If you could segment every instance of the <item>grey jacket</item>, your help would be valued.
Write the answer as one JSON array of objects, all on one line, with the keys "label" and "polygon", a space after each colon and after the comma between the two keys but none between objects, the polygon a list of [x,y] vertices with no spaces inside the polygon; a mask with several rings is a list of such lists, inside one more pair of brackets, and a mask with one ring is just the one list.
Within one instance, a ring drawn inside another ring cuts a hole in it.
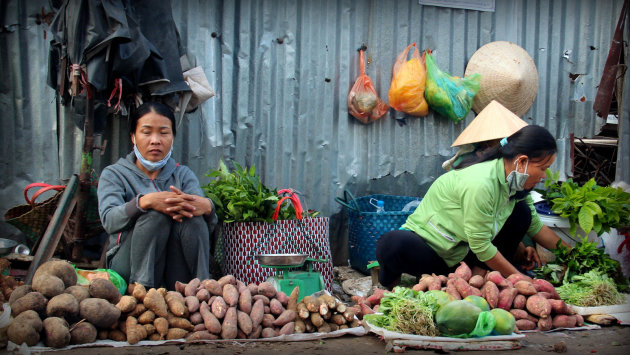
[{"label": "grey jacket", "polygon": [[[104,229],[110,236],[109,249],[117,244],[117,235],[133,226],[137,217],[144,212],[138,205],[138,197],[152,192],[165,191],[170,191],[169,186],[173,185],[186,193],[205,197],[198,180],[194,173],[186,166],[177,164],[174,159],[170,158],[155,180],[149,179],[135,164],[135,154],[131,151],[125,158],[121,158],[115,163],[105,168],[99,178],[98,189],[99,213]],[[204,217],[211,233],[218,222],[213,203],[213,210],[210,215]]]}]

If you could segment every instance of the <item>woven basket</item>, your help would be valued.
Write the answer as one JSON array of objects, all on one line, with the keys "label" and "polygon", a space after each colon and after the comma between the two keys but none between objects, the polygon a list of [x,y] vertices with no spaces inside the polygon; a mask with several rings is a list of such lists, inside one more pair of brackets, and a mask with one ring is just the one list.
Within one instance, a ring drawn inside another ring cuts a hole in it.
[{"label": "woven basket", "polygon": [[[421,200],[421,198],[415,197],[376,194],[354,198],[346,189],[344,199],[336,198],[336,201],[344,206],[348,209],[348,246],[351,266],[367,275],[368,274],[367,265],[370,262],[376,260],[376,243],[384,233],[398,229],[404,224],[407,218],[415,210],[402,211],[403,207],[412,201]],[[375,208],[370,202],[371,199],[384,201],[385,211],[377,213]]]}]

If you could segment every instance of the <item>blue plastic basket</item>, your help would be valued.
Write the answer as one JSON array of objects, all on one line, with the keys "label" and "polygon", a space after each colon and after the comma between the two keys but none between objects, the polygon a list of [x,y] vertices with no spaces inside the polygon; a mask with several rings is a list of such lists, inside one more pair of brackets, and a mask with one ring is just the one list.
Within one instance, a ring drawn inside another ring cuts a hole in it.
[{"label": "blue plastic basket", "polygon": [[[348,209],[348,244],[350,260],[350,264],[353,268],[362,272],[368,274],[367,264],[372,261],[376,260],[376,246],[377,242],[384,233],[398,229],[404,224],[407,218],[416,209],[414,208],[408,211],[401,211],[408,203],[416,200],[421,201],[419,197],[400,196],[377,194],[369,195],[361,197],[355,199],[347,189],[344,193],[344,199],[336,198],[336,201]],[[380,200],[384,201],[385,208],[385,212],[375,213],[376,209],[370,202],[371,199]]]}]

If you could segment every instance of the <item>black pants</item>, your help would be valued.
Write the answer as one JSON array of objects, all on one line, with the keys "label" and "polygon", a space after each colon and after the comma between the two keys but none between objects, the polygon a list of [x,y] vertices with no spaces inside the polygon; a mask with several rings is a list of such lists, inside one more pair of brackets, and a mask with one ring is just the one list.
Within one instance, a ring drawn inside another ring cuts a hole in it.
[{"label": "black pants", "polygon": [[[449,267],[439,255],[426,243],[422,237],[411,231],[403,230],[394,230],[383,235],[377,243],[376,256],[380,266],[379,275],[379,282],[384,286],[389,287],[404,273],[410,274],[419,277],[424,274],[446,275],[458,266]],[[525,235],[531,223],[531,210],[525,201],[521,201],[516,204],[512,213],[508,218],[502,228],[492,242],[506,259],[514,265],[514,257],[519,244]],[[464,260],[469,267],[478,266],[488,269],[487,265],[479,260],[474,253],[469,252]]]}]

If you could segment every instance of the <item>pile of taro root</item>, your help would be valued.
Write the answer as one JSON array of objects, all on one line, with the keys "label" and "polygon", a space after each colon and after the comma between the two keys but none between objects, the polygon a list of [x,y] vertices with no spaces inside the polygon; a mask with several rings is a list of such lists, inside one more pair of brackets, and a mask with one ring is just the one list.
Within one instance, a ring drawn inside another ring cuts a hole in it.
[{"label": "pile of taro root", "polygon": [[[531,278],[523,274],[513,274],[505,278],[497,271],[488,272],[483,276],[477,275],[473,276],[471,269],[462,261],[456,271],[447,276],[441,275],[423,275],[418,283],[412,287],[416,291],[439,290],[446,292],[455,300],[463,299],[471,295],[482,296],[487,302],[490,309],[501,308],[509,312],[515,317],[517,330],[537,330],[546,331],[556,328],[572,328],[584,325],[584,319],[560,298],[553,285],[544,279]],[[380,300],[383,296],[383,291],[376,292],[369,298],[353,297],[353,301],[359,305],[361,310],[357,315],[360,319],[365,314],[377,312]]]},{"label": "pile of taro root", "polygon": [[[162,340],[185,339],[189,341],[197,341],[221,339],[246,339],[267,338],[303,332],[325,332],[357,326],[352,312],[338,313],[348,307],[332,296],[311,297],[298,303],[300,289],[295,287],[290,296],[276,289],[268,282],[246,285],[229,274],[217,280],[211,279],[204,280],[194,279],[186,284],[176,282],[174,291],[168,291],[164,288],[147,288],[139,283],[129,284],[126,295],[122,295],[110,280],[99,278],[91,280],[89,285],[77,285],[77,276],[73,266],[69,263],[61,260],[52,260],[41,265],[35,272],[32,285],[21,285],[12,292],[9,301],[14,318],[7,330],[8,340],[19,345],[25,343],[29,346],[35,346],[41,340],[49,347],[60,348],[73,344],[82,344],[107,339],[135,344],[142,340]],[[308,316],[298,312],[304,305],[309,305]],[[317,303],[316,317],[309,311]]]}]

